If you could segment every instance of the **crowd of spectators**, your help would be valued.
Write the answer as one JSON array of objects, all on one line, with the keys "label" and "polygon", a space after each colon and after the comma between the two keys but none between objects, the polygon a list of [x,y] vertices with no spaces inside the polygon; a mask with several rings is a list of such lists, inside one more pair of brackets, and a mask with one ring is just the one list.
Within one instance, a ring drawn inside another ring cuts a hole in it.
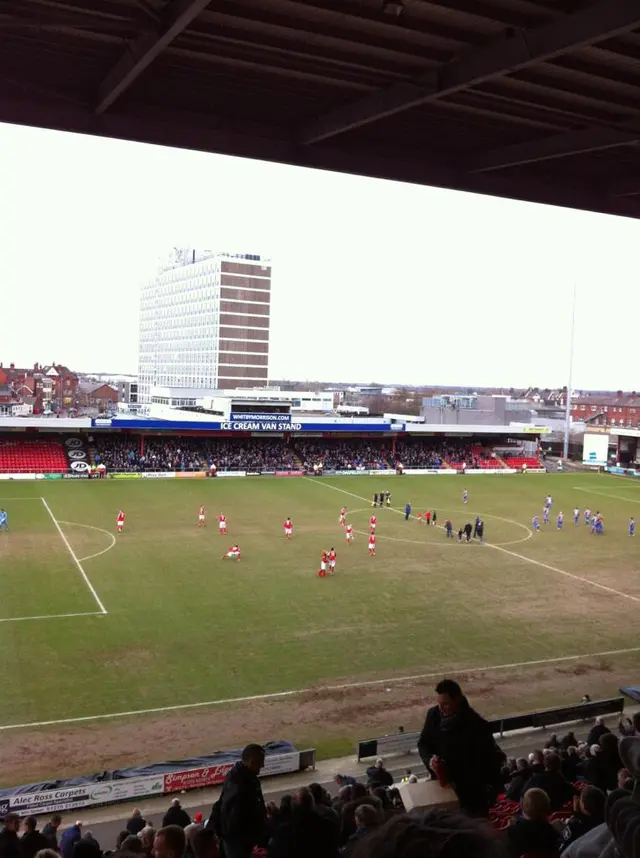
[{"label": "crowd of spectators", "polygon": [[[436,688],[439,703],[428,711],[418,748],[429,774],[443,786],[451,786],[461,808],[456,811],[440,808],[406,812],[399,790],[381,758],[368,768],[366,784],[342,773],[335,776],[337,791],[333,796],[317,782],[275,801],[264,801],[259,775],[266,759],[262,746],[248,745],[225,779],[220,797],[205,820],[200,812],[191,818],[178,799],[173,799],[157,831],[138,809],[133,812],[112,849],[104,850],[79,821],[59,832],[61,818],[57,814],[40,832],[34,816],[23,820],[9,812],[0,835],[0,858],[135,858],[403,858],[632,858],[640,858],[640,805],[636,799],[640,785],[640,713],[620,724],[621,740],[599,719],[583,743],[571,731],[564,737],[551,736],[543,749],[532,752],[528,758],[507,759],[495,741],[488,723],[470,706],[456,682],[444,679]],[[403,780],[416,784],[417,778],[408,772]]]},{"label": "crowd of spectators", "polygon": [[230,471],[245,470],[290,470],[298,467],[294,454],[284,439],[266,438],[240,438],[236,440],[199,437],[195,438],[181,437],[145,438],[142,445],[138,437],[120,436],[116,437],[99,435],[93,438],[94,460],[96,464],[103,463],[109,471],[204,471],[214,464],[218,470]]},{"label": "crowd of spectators", "polygon": [[404,468],[439,468],[448,464],[459,467],[466,463],[468,468],[481,468],[482,460],[490,457],[490,453],[453,439],[415,438],[396,439],[395,449],[389,439],[372,440],[366,439],[327,440],[316,438],[255,438],[219,439],[204,437],[146,437],[142,443],[138,436],[106,435],[93,436],[90,445],[94,451],[95,464],[104,464],[108,471],[204,471],[213,463],[218,470],[230,471],[245,470],[295,470],[302,467],[308,474],[323,471],[362,471],[394,468],[401,463]]},{"label": "crowd of spectators", "polygon": [[295,438],[293,442],[296,452],[306,471],[312,472],[315,465],[326,471],[390,469],[392,465],[389,455],[389,442],[384,440],[374,441],[359,439],[335,441],[313,439]]}]

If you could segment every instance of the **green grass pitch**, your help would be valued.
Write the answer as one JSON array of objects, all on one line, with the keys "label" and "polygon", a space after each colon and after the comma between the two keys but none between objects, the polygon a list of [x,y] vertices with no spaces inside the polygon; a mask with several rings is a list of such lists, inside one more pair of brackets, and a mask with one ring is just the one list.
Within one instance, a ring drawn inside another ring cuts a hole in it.
[{"label": "green grass pitch", "polygon": [[[626,649],[637,644],[640,586],[638,542],[628,536],[628,517],[640,512],[640,483],[595,474],[518,476],[247,479],[0,483],[0,505],[8,511],[11,533],[0,533],[0,685],[0,727],[262,694],[378,675],[388,676],[450,666],[477,667]],[[487,546],[461,544],[398,513],[408,500],[416,511],[436,508],[440,525],[449,516],[456,527],[479,513],[485,518]],[[379,510],[377,557],[368,558],[365,535],[373,491],[391,490],[394,509]],[[603,537],[591,536],[583,523],[573,527],[572,507],[600,509],[606,522]],[[549,492],[555,497],[551,523],[534,535],[528,526]],[[316,577],[321,551],[334,546],[339,554],[335,576],[324,579]],[[343,503],[357,532],[353,546],[347,546],[337,518]],[[242,549],[242,562],[221,561],[221,554],[236,540]],[[125,533],[115,535],[116,512],[121,506],[127,514]],[[228,516],[229,536],[219,536],[216,517],[221,510]],[[104,616],[72,555],[76,557],[108,613]],[[282,524],[287,515],[294,521],[294,539],[286,543]],[[207,506],[207,528],[196,527],[199,505]],[[555,531],[555,513],[565,511],[565,531]],[[462,488],[469,490],[469,504],[462,506]],[[54,525],[57,519],[68,544]]]}]

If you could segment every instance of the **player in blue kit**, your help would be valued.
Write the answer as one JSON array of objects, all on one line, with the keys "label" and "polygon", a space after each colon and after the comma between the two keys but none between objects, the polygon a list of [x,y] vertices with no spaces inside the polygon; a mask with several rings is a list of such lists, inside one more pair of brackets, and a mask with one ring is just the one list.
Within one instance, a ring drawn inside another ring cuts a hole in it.
[{"label": "player in blue kit", "polygon": [[532,525],[535,531],[538,532],[540,531],[540,525],[539,516],[535,515],[532,520]]},{"label": "player in blue kit", "polygon": [[564,521],[564,516],[563,512],[559,512],[557,516],[556,525],[557,523],[557,530],[560,530],[559,531],[563,529]]},{"label": "player in blue kit", "polygon": [[586,508],[584,512],[584,524],[588,526],[591,522],[591,510],[587,508]]},{"label": "player in blue kit", "polygon": [[4,509],[0,509],[0,530],[5,530],[9,532],[8,518],[8,514]]},{"label": "player in blue kit", "polygon": [[629,521],[628,532],[629,532],[629,536],[635,536],[635,521],[633,517],[630,517]]},{"label": "player in blue kit", "polygon": [[543,509],[543,524],[548,524],[549,522],[549,508],[545,505]]},{"label": "player in blue kit", "polygon": [[468,501],[468,491],[465,489],[462,494],[462,499],[464,504],[466,504]]}]

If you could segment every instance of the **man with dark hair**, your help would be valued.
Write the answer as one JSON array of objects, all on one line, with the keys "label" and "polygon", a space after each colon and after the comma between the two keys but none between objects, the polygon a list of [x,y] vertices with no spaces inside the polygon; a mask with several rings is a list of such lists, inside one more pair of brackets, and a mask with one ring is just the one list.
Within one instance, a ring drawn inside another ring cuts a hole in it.
[{"label": "man with dark hair", "polygon": [[37,818],[34,816],[30,816],[25,819],[25,832],[22,836],[20,842],[22,858],[34,858],[37,852],[49,848],[50,844],[48,839],[37,829]]},{"label": "man with dark hair", "polygon": [[57,851],[58,849],[58,845],[57,832],[62,822],[62,818],[60,814],[54,814],[49,822],[45,824],[42,830],[42,834],[47,838],[50,847]]},{"label": "man with dark hair", "polygon": [[162,828],[156,833],[153,850],[154,858],[183,858],[186,848],[186,837],[184,833],[184,829],[178,825],[170,825]]},{"label": "man with dark hair", "polygon": [[265,752],[263,747],[257,744],[250,744],[245,747],[240,760],[234,765],[225,778],[220,798],[213,806],[207,827],[213,827],[221,840],[225,858],[251,858],[254,846],[265,844],[267,837],[267,817],[265,804],[259,779],[259,774],[265,763]]},{"label": "man with dark hair", "polygon": [[440,809],[428,809],[394,816],[363,839],[357,844],[350,858],[406,858],[410,856],[421,856],[455,858],[503,858],[502,845],[489,825],[481,821],[472,819],[462,814]]},{"label": "man with dark hair", "polygon": [[486,816],[500,786],[501,769],[506,757],[495,742],[489,723],[473,710],[457,682],[445,678],[436,687],[437,705],[428,710],[424,726],[418,742],[418,750],[426,767],[435,771],[442,782],[450,784],[458,797],[461,809],[473,816]]},{"label": "man with dark hair", "polygon": [[7,813],[3,820],[3,827],[0,831],[0,858],[21,858],[21,843],[18,835],[21,821],[19,815],[15,813]]},{"label": "man with dark hair", "polygon": [[561,771],[561,759],[556,753],[547,753],[544,763],[545,771],[540,774],[534,774],[527,784],[527,791],[531,789],[541,789],[549,796],[551,812],[560,811],[567,801],[571,801],[576,794],[576,789],[566,780]]},{"label": "man with dark hair", "polygon": [[218,847],[217,838],[213,829],[201,827],[193,831],[189,839],[191,850],[195,858],[219,858],[220,853]]},{"label": "man with dark hair", "polygon": [[601,790],[593,786],[586,786],[578,796],[574,797],[574,806],[575,814],[567,822],[562,834],[563,842],[563,850],[578,839],[605,821],[605,810],[606,796]]},{"label": "man with dark hair", "polygon": [[379,810],[369,804],[362,804],[357,807],[354,814],[355,818],[356,830],[349,838],[341,851],[341,855],[346,856],[351,856],[355,847],[361,839],[380,826],[381,822]]}]

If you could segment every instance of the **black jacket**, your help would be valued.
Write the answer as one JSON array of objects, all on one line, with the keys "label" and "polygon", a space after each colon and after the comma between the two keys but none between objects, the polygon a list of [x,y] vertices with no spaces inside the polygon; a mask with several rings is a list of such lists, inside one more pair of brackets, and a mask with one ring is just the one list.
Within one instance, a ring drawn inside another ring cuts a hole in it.
[{"label": "black jacket", "polygon": [[264,844],[267,834],[266,810],[259,778],[240,761],[231,769],[225,779],[221,796],[210,815],[215,819],[219,836],[224,840],[239,840],[256,845]]},{"label": "black jacket", "polygon": [[568,821],[562,835],[563,842],[562,846],[562,850],[566,849],[573,842],[604,822],[604,816],[587,816],[581,813],[578,813],[572,817]]},{"label": "black jacket", "polygon": [[320,816],[315,811],[297,808],[291,820],[277,827],[268,848],[268,858],[339,858],[335,829],[327,819]]},{"label": "black jacket", "polygon": [[561,810],[566,803],[572,800],[577,790],[568,782],[560,772],[545,772],[534,776],[527,782],[527,790],[536,788],[544,790],[548,795],[550,802],[550,807],[552,812]]},{"label": "black jacket", "polygon": [[57,829],[53,827],[50,821],[43,826],[42,833],[48,840],[48,847],[58,851],[58,842]]},{"label": "black jacket", "polygon": [[454,721],[447,730],[442,730],[442,716],[438,705],[428,710],[424,726],[418,742],[418,748],[421,758],[427,767],[432,756],[437,756],[443,761],[447,778],[455,787],[461,786],[465,787],[482,786],[501,787],[501,769],[506,757],[494,740],[490,724],[475,711],[464,697]]},{"label": "black jacket", "polygon": [[528,853],[545,858],[558,855],[561,842],[560,836],[550,823],[546,821],[540,821],[522,820],[506,829],[507,853],[510,858],[519,858]]},{"label": "black jacket", "polygon": [[599,787],[605,794],[617,788],[618,784],[617,778],[619,770],[623,768],[622,761],[616,748],[613,754],[602,751],[587,761],[585,768],[585,780],[590,784]]},{"label": "black jacket", "polygon": [[[75,845],[73,849],[72,858],[101,858],[102,852],[99,843],[93,837],[83,836]],[[117,855],[127,854],[118,852]]]},{"label": "black jacket", "polygon": [[374,788],[379,787],[392,786],[394,782],[394,779],[390,772],[383,767],[374,766],[367,768],[367,777],[370,786]]},{"label": "black jacket", "polygon": [[0,858],[21,858],[21,844],[19,836],[15,832],[4,829],[0,832]]},{"label": "black jacket", "polygon": [[532,775],[532,774],[529,768],[517,771],[513,776],[507,787],[506,796],[511,801],[520,802],[524,792]]},{"label": "black jacket", "polygon": [[45,835],[38,831],[24,833],[20,840],[21,851],[23,858],[33,858],[38,851],[51,848],[50,840]]},{"label": "black jacket", "polygon": [[126,822],[126,830],[132,835],[138,835],[141,830],[146,826],[146,820],[140,816],[133,816]]},{"label": "black jacket", "polygon": [[176,825],[184,829],[191,821],[189,814],[181,807],[176,805],[172,805],[163,817],[162,828],[171,825]]},{"label": "black jacket", "polygon": [[588,735],[587,739],[587,743],[590,747],[595,744],[599,744],[600,738],[605,734],[611,732],[604,724],[596,724],[591,729]]}]

